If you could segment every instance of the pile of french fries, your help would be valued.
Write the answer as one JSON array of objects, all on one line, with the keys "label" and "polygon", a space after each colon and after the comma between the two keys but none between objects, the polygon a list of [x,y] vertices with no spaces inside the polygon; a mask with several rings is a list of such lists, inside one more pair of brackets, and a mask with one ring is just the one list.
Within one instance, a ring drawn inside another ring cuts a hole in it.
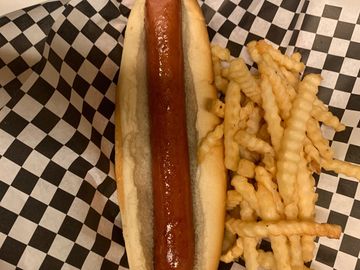
[{"label": "pile of french fries", "polygon": [[[304,67],[299,53],[286,56],[263,40],[250,42],[247,46],[249,54],[258,67],[256,75],[251,73],[242,58],[231,59],[229,51],[218,46],[212,46],[212,54],[215,84],[219,92],[219,98],[212,101],[210,110],[223,120],[204,140],[200,149],[211,149],[212,145],[223,143],[225,151],[225,164],[231,178],[226,202],[227,214],[222,261],[229,262],[242,258],[248,270],[267,269],[287,270],[292,269],[309,269],[303,264],[312,260],[315,246],[314,242],[315,236],[325,236],[331,238],[339,238],[341,234],[341,227],[337,225],[316,223],[314,219],[317,196],[315,192],[313,173],[320,173],[322,168],[360,179],[360,166],[334,159],[328,140],[323,137],[320,127],[320,122],[341,132],[346,127],[330,112],[325,104],[316,96],[322,78],[317,74],[308,74],[302,78]],[[258,245],[264,239],[271,243],[272,252],[261,250]],[[206,151],[199,154],[204,155]]]}]

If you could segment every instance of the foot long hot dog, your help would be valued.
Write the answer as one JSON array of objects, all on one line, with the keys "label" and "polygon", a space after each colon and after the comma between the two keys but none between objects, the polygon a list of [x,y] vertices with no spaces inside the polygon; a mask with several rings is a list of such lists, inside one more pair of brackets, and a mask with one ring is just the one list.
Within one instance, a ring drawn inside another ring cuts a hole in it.
[{"label": "foot long hot dog", "polygon": [[116,162],[116,176],[123,231],[130,269],[153,269],[157,270],[174,269],[198,269],[213,270],[217,268],[220,255],[224,228],[226,184],[225,170],[223,162],[223,150],[221,144],[212,146],[211,153],[198,161],[197,153],[201,141],[219,123],[219,119],[207,110],[208,102],[216,97],[216,91],[212,84],[212,70],[210,46],[203,17],[196,0],[137,0],[130,15],[125,36],[116,102],[116,140],[115,144]]}]

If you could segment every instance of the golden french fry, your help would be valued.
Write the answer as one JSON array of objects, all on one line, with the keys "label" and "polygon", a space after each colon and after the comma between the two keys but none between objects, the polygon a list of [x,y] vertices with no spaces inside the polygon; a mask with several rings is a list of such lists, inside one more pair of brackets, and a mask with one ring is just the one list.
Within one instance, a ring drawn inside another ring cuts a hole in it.
[{"label": "golden french fry", "polygon": [[213,131],[209,132],[206,136],[202,141],[198,149],[198,159],[199,163],[200,163],[204,160],[206,155],[208,155],[214,147],[219,145],[221,144],[224,132],[224,128],[223,124],[219,124]]},{"label": "golden french fry", "polygon": [[358,179],[359,181],[360,179],[360,166],[347,162],[335,159],[330,160],[322,159],[321,161],[321,165],[324,169],[329,171],[333,171],[340,174],[343,174],[349,177],[353,177]]},{"label": "golden french fry", "polygon": [[324,236],[329,238],[338,239],[341,234],[341,228],[339,225],[329,224],[324,224],[307,221],[286,220],[276,221],[265,221],[253,222],[238,220],[233,220],[229,225],[235,233],[241,237],[252,237],[263,238],[271,236],[277,236],[284,235],[282,236],[301,235]]},{"label": "golden french fry", "polygon": [[337,131],[341,131],[345,130],[345,125],[344,125],[340,122],[338,118],[329,111],[325,111],[319,106],[313,106],[313,108],[311,114],[317,121],[321,122],[326,125],[333,128]]},{"label": "golden french fry", "polygon": [[258,242],[255,238],[250,238],[247,237],[243,238],[243,243],[244,247],[243,254],[245,262],[246,268],[248,270],[258,270],[259,266],[259,263],[257,259],[258,255],[257,249],[256,249]]},{"label": "golden french fry", "polygon": [[308,137],[305,137],[304,144],[304,150],[306,161],[307,161],[312,172],[315,172],[319,174],[321,170],[320,165],[320,156],[319,152],[313,144],[309,139]]},{"label": "golden french fry", "polygon": [[235,138],[236,142],[245,147],[251,151],[252,151],[263,154],[268,153],[272,155],[274,155],[274,151],[272,147],[266,142],[258,138],[254,135],[252,135],[247,132],[243,130],[240,130],[236,133]]},{"label": "golden french fry", "polygon": [[210,105],[210,112],[211,112],[220,118],[224,118],[225,105],[220,99],[216,99],[212,101]]},{"label": "golden french fry", "polygon": [[289,117],[292,104],[289,93],[288,92],[280,77],[276,73],[274,69],[275,63],[267,53],[262,55],[263,59],[258,65],[260,74],[267,76],[270,81],[275,98],[280,112],[281,118],[286,120]]},{"label": "golden french fry", "polygon": [[268,131],[270,135],[272,144],[275,148],[275,152],[278,153],[283,135],[284,130],[281,124],[281,119],[279,115],[279,111],[276,102],[269,79],[266,75],[263,75],[261,84],[262,94],[262,105],[265,112],[264,117],[267,123]]},{"label": "golden french fry", "polygon": [[290,251],[289,253],[290,248],[286,237],[282,235],[278,235],[280,236],[274,236],[270,237],[271,241],[271,245],[274,252],[275,262],[276,260],[277,269],[288,270],[293,270],[291,269],[290,260]]},{"label": "golden french fry", "polygon": [[272,181],[272,177],[270,173],[264,168],[258,165],[255,169],[255,178],[258,183],[258,184],[262,184],[268,190],[271,192],[276,208],[277,212],[281,215],[284,211],[284,206],[282,202],[279,194],[277,191],[277,184]]},{"label": "golden french fry", "polygon": [[247,202],[251,208],[252,209],[259,215],[259,207],[258,200],[256,194],[256,192],[252,184],[248,183],[247,178],[237,175],[236,175],[231,179],[231,184],[235,189],[241,196],[243,200]]},{"label": "golden french fry", "polygon": [[294,61],[292,58],[282,54],[280,51],[274,48],[263,40],[257,42],[257,47],[258,49],[261,54],[266,53],[267,53],[277,62],[281,65],[285,66],[288,70],[294,71],[299,73],[303,71],[305,67],[303,63],[298,61]]},{"label": "golden french fry", "polygon": [[302,269],[304,264],[302,252],[301,239],[302,238],[298,235],[292,235],[290,236],[289,237],[290,249],[291,267],[294,269]]},{"label": "golden french fry", "polygon": [[259,107],[256,107],[250,112],[248,121],[247,122],[247,126],[246,130],[249,134],[256,135],[260,128],[260,123],[262,119],[262,115],[261,110]]},{"label": "golden french fry", "polygon": [[248,178],[254,178],[255,176],[255,169],[256,165],[252,161],[245,159],[240,159],[237,171],[237,173],[241,176]]},{"label": "golden french fry", "polygon": [[[279,68],[283,76],[286,79],[287,83],[293,88],[289,91],[295,90],[295,87],[296,89],[299,82],[299,77],[297,76],[292,72],[291,72],[288,70],[283,66],[282,66]],[[296,96],[296,92],[293,94],[295,94],[294,97]]]},{"label": "golden french fry", "polygon": [[312,105],[320,83],[321,77],[313,74],[308,74],[299,85],[299,91],[298,95],[294,101],[290,117],[287,122],[287,126],[284,131],[283,139],[283,143],[280,149],[277,164],[277,172],[276,176],[280,194],[283,199],[286,206],[294,202],[294,198],[296,185],[296,178],[298,163],[300,160],[300,152],[302,148],[304,139],[305,139],[306,124],[310,116]]},{"label": "golden french fry", "polygon": [[312,176],[310,171],[308,171],[304,157],[301,157],[299,164],[296,181],[297,181],[298,201],[299,214],[299,218],[303,220],[313,220],[315,213],[315,208],[316,196],[314,188],[315,182]]},{"label": "golden french fry", "polygon": [[246,103],[246,105],[242,107],[241,106],[240,114],[240,118],[238,128],[241,129],[246,129],[248,120],[255,107],[254,108],[254,103],[250,101],[251,102]]},{"label": "golden french fry", "polygon": [[226,263],[229,263],[237,259],[241,256],[243,255],[243,254],[244,249],[242,241],[243,242],[241,238],[237,238],[239,239],[236,239],[235,244],[224,254],[220,257],[220,260]]},{"label": "golden french fry", "polygon": [[272,193],[263,185],[264,184],[258,183],[258,188],[256,192],[257,199],[259,206],[260,212],[260,216],[263,220],[267,220],[272,221],[279,220],[281,217],[276,208],[276,206]]},{"label": "golden french fry", "polygon": [[331,148],[329,146],[329,142],[322,135],[322,133],[319,124],[315,119],[311,118],[310,118],[307,123],[307,135],[308,137],[316,148],[318,149],[320,156],[324,158],[329,160],[333,158],[333,152]]},{"label": "golden french fry", "polygon": [[252,58],[254,62],[259,63],[261,60],[261,56],[257,48],[257,41],[252,41],[247,44],[247,48],[251,57]]},{"label": "golden french fry", "polygon": [[298,52],[293,53],[290,57],[290,58],[296,62],[300,62],[301,60],[301,54]]},{"label": "golden french fry", "polygon": [[260,89],[254,77],[252,76],[245,63],[241,58],[238,58],[233,60],[230,64],[229,70],[229,74],[228,78],[235,81],[240,84],[242,90],[244,94],[248,97],[254,102],[258,104],[262,104],[261,103]]},{"label": "golden french fry", "polygon": [[261,159],[262,164],[267,171],[271,174],[271,176],[275,177],[276,175],[276,164],[275,157],[269,153],[265,153],[267,154],[264,154],[262,160]]},{"label": "golden french fry", "polygon": [[232,80],[228,86],[225,98],[224,125],[224,138],[225,164],[226,168],[231,170],[236,171],[240,157],[239,156],[239,146],[236,142],[234,137],[236,132],[239,121],[241,107],[240,104],[241,99],[240,90],[240,85]]},{"label": "golden french fry", "polygon": [[314,240],[315,242],[315,236],[311,236],[305,235],[301,238],[302,251],[303,257],[304,262],[308,262],[312,260],[314,255],[315,245]]}]

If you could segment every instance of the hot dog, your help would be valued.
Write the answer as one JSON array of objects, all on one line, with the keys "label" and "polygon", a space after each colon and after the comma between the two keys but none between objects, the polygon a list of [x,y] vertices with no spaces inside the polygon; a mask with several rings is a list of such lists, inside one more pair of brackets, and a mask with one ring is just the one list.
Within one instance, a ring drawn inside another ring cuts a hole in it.
[{"label": "hot dog", "polygon": [[137,0],[131,12],[126,30],[116,97],[115,169],[123,232],[130,269],[217,269],[219,260],[224,229],[226,185],[225,168],[223,162],[223,149],[221,144],[214,146],[210,154],[198,161],[197,154],[200,143],[211,130],[219,123],[219,119],[207,110],[208,102],[216,97],[216,91],[213,84],[210,46],[203,16],[196,0],[163,1],[169,14],[165,15],[156,1]]}]

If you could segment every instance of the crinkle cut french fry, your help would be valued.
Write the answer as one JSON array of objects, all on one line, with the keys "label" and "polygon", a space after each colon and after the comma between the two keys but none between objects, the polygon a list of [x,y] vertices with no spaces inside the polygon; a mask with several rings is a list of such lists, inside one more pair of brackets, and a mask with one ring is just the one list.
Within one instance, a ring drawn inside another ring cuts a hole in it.
[{"label": "crinkle cut french fry", "polygon": [[304,144],[304,151],[306,160],[308,163],[313,173],[314,171],[319,174],[321,170],[320,165],[320,160],[321,160],[319,152],[313,144],[308,137],[305,137]]},{"label": "crinkle cut french fry", "polygon": [[263,57],[263,61],[261,61],[258,65],[260,74],[266,75],[269,79],[271,83],[273,91],[278,107],[279,107],[280,113],[282,119],[287,119],[289,116],[291,108],[291,100],[288,92],[286,89],[284,84],[283,84],[281,79],[276,73],[272,67],[275,64],[269,55],[265,53],[262,57]]},{"label": "crinkle cut french fry", "polygon": [[247,44],[247,48],[251,57],[252,58],[254,62],[259,63],[261,60],[261,56],[256,46],[257,46],[257,41],[252,41]]},{"label": "crinkle cut french fry", "polygon": [[314,240],[315,242],[315,236],[311,236],[305,235],[301,238],[302,251],[303,257],[304,262],[308,262],[312,260],[314,255],[315,245]]},{"label": "crinkle cut french fry", "polygon": [[321,108],[318,106],[313,106],[313,108],[311,114],[317,121],[321,122],[326,125],[333,128],[338,132],[345,130],[345,126],[340,122],[338,118],[329,111],[325,111]]},{"label": "crinkle cut french fry", "polygon": [[272,147],[269,144],[253,135],[252,135],[247,132],[243,130],[239,130],[235,135],[235,139],[240,145],[245,147],[251,151],[252,151],[263,154],[268,153],[272,155],[274,155],[274,151]]},{"label": "crinkle cut french fry", "polygon": [[214,114],[220,118],[224,118],[225,104],[220,100],[218,99],[216,99],[212,101],[210,107],[210,111]]},{"label": "crinkle cut french fry", "polygon": [[219,124],[213,131],[210,131],[202,141],[199,147],[198,154],[198,159],[200,163],[205,159],[206,155],[208,155],[214,147],[215,146],[220,144],[221,142],[222,137],[223,139],[224,129],[223,124]]},{"label": "crinkle cut french fry", "polygon": [[341,232],[341,228],[339,225],[329,224],[323,224],[307,221],[285,220],[275,221],[265,221],[253,222],[238,220],[233,220],[229,225],[235,233],[241,237],[250,237],[265,238],[271,236],[277,236],[284,235],[282,236],[301,235],[324,236],[329,238],[336,239],[340,238]]},{"label": "crinkle cut french fry", "polygon": [[303,220],[313,220],[315,213],[315,208],[316,196],[314,188],[315,183],[313,178],[311,174],[308,170],[304,157],[301,157],[299,164],[297,176],[296,181],[297,181],[298,201],[299,214],[299,218]]},{"label": "crinkle cut french fry", "polygon": [[[295,73],[288,71],[285,67],[281,66],[280,69],[281,72],[283,76],[292,87],[293,89],[296,88],[299,82],[299,77],[293,74]],[[295,94],[296,96],[296,93]]]},{"label": "crinkle cut french fry", "polygon": [[299,73],[303,71],[305,67],[303,63],[298,61],[294,61],[292,58],[282,54],[280,51],[274,48],[263,40],[257,42],[257,47],[260,53],[265,52],[269,53],[273,59],[281,65],[285,66],[288,70],[294,71]]},{"label": "crinkle cut french fry", "polygon": [[302,252],[301,239],[302,238],[298,235],[291,235],[290,237],[289,235],[290,251],[291,265],[293,269],[302,269],[304,264]]},{"label": "crinkle cut french fry", "polygon": [[262,184],[265,188],[271,192],[278,214],[282,214],[284,211],[284,206],[282,202],[278,192],[277,191],[277,184],[272,181],[272,177],[270,173],[264,168],[258,165],[255,169],[255,178],[257,182]]},{"label": "crinkle cut french fry", "polygon": [[271,241],[271,245],[274,252],[274,255],[277,267],[278,270],[291,270],[290,259],[289,245],[286,237],[282,235],[278,235],[280,236],[274,236],[270,237]]},{"label": "crinkle cut french fry", "polygon": [[267,220],[272,221],[279,220],[281,217],[279,213],[277,212],[276,205],[273,199],[272,193],[261,183],[258,183],[258,188],[256,192],[256,194],[259,206],[260,212],[260,216],[263,220]]},{"label": "crinkle cut french fry", "polygon": [[247,126],[247,122],[249,118],[250,115],[254,109],[254,103],[252,102],[248,102],[245,106],[241,107],[240,113],[239,128],[240,129],[245,129]]},{"label": "crinkle cut french fry", "polygon": [[322,135],[322,134],[319,123],[314,119],[310,118],[307,123],[307,135],[308,137],[316,148],[318,149],[320,156],[324,158],[329,160],[333,158],[333,152],[331,148],[329,146],[329,142]]},{"label": "crinkle cut french fry", "polygon": [[258,255],[257,249],[256,249],[258,242],[256,238],[251,238],[245,237],[244,239],[243,237],[244,250],[244,254],[243,254],[245,262],[246,268],[248,270],[258,270],[259,266],[259,263],[257,259]]},{"label": "crinkle cut french fry", "polygon": [[240,84],[242,90],[244,94],[248,97],[254,102],[258,104],[262,104],[261,103],[260,89],[254,77],[252,76],[245,63],[241,58],[238,58],[233,60],[230,64],[229,71],[229,79],[233,80]]},{"label": "crinkle cut french fry", "polygon": [[225,254],[221,256],[220,260],[226,263],[230,263],[238,258],[243,255],[244,248],[243,246],[242,239],[240,238],[238,238],[235,243]]},{"label": "crinkle cut french fry", "polygon": [[239,194],[240,194],[244,201],[246,201],[253,210],[259,215],[259,207],[258,200],[256,196],[256,192],[252,184],[248,183],[247,179],[238,175],[235,175],[231,181],[231,184]]},{"label": "crinkle cut french fry", "polygon": [[306,124],[310,116],[312,105],[320,83],[321,77],[313,74],[308,74],[299,85],[299,91],[298,95],[294,101],[290,117],[287,122],[287,126],[284,131],[283,143],[280,149],[277,165],[277,178],[280,195],[281,195],[284,201],[285,205],[291,204],[294,200],[296,181],[297,167],[300,160],[300,153],[304,139],[305,139]]},{"label": "crinkle cut french fry", "polygon": [[272,144],[274,146],[276,154],[280,148],[281,140],[283,136],[284,129],[281,125],[281,119],[279,115],[279,111],[276,102],[269,79],[266,75],[263,75],[263,79],[261,83],[262,95],[262,105],[265,112],[264,117],[267,123],[268,131],[270,135]]},{"label": "crinkle cut french fry", "polygon": [[343,174],[349,177],[353,177],[358,179],[359,181],[360,179],[360,166],[343,161],[335,159],[330,160],[322,159],[321,161],[321,165],[325,170],[329,171],[333,171],[339,174]]},{"label": "crinkle cut french fry", "polygon": [[225,164],[226,168],[231,170],[236,171],[240,157],[239,156],[239,146],[234,137],[236,132],[239,121],[241,107],[240,102],[241,101],[240,86],[237,82],[231,81],[228,86],[227,91],[225,98],[224,127],[224,135],[225,157]]},{"label": "crinkle cut french fry", "polygon": [[259,107],[255,107],[251,112],[250,111],[249,118],[247,122],[247,126],[246,131],[250,134],[255,135],[259,131],[261,123],[260,125],[260,123],[262,119],[262,116],[261,111]]},{"label": "crinkle cut french fry", "polygon": [[239,148],[240,158],[246,159],[252,162],[256,162],[260,160],[260,155],[257,153],[250,151],[244,147],[240,145]]}]

